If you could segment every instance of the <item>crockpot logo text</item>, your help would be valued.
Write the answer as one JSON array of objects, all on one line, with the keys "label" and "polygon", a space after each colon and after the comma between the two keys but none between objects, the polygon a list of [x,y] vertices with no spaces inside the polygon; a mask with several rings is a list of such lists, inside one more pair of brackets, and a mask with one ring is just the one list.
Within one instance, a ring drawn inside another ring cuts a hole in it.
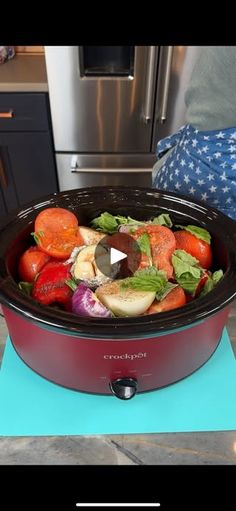
[{"label": "crockpot logo text", "polygon": [[114,354],[108,355],[104,355],[104,357],[103,358],[107,360],[126,360],[126,359],[130,360],[134,360],[139,359],[146,358],[147,354],[146,352],[138,352],[140,353],[129,354],[127,353],[119,355]]}]

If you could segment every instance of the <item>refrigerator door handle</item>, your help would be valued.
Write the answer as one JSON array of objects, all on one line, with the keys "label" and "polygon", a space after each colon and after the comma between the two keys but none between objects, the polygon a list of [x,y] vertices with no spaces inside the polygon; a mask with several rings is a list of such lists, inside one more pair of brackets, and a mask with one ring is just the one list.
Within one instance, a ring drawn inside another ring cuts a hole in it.
[{"label": "refrigerator door handle", "polygon": [[72,172],[77,172],[79,169],[78,160],[77,155],[73,155],[71,159],[70,170]]},{"label": "refrigerator door handle", "polygon": [[118,174],[116,173],[123,174],[135,174],[150,173],[152,169],[148,168],[119,168],[115,168],[105,169],[98,167],[94,167],[90,168],[86,167],[82,167],[78,168],[78,166],[76,170],[72,169],[71,170],[72,173],[75,174],[85,173],[90,174],[97,173],[101,175],[101,177],[104,177],[104,175],[109,174]]},{"label": "refrigerator door handle", "polygon": [[159,120],[160,124],[165,122],[167,118],[166,114],[167,114],[168,97],[170,81],[171,70],[173,51],[173,46],[168,46],[167,49],[166,57],[165,62],[163,73],[164,77],[162,95],[162,100],[160,110],[160,116]]},{"label": "refrigerator door handle", "polygon": [[107,174],[115,173],[119,173],[123,174],[130,173],[142,173],[151,171],[150,165],[143,167],[133,167],[125,166],[111,167],[113,166],[105,167],[101,167],[96,163],[89,161],[85,162],[81,162],[78,155],[72,155],[70,162],[70,172],[75,174],[84,173],[96,173],[100,174],[109,173]]},{"label": "refrigerator door handle", "polygon": [[156,64],[157,58],[156,60],[157,48],[156,46],[150,46],[149,49],[147,64],[147,68],[146,91],[146,95],[144,103],[143,115],[144,123],[148,124],[151,121],[153,113],[153,105],[154,87]]}]

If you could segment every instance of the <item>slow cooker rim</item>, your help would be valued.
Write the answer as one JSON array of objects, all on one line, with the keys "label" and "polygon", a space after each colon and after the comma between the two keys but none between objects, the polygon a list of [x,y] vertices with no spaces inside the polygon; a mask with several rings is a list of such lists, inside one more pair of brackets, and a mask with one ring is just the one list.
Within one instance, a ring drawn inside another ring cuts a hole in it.
[{"label": "slow cooker rim", "polygon": [[[99,318],[81,317],[71,313],[60,311],[56,318],[55,310],[47,306],[42,306],[21,292],[12,278],[6,293],[2,289],[3,304],[12,310],[24,317],[24,318],[40,325],[45,325],[58,331],[63,330],[78,334],[96,334],[98,327],[101,331],[102,335],[118,338],[123,333],[127,335],[134,332],[134,327],[139,333],[150,332],[155,333],[176,330],[206,319],[224,308],[232,302],[236,296],[236,276],[229,272],[208,295],[199,298],[178,309],[166,312],[143,316],[114,318]],[[229,288],[227,283],[232,285],[232,277],[234,277],[234,289],[229,294]]]},{"label": "slow cooker rim", "polygon": [[[224,225],[224,222],[235,226],[235,237],[236,235],[236,222],[216,208],[209,206],[197,199],[192,201],[189,196],[184,195],[172,192],[165,192],[156,188],[144,187],[102,186],[97,186],[93,187],[86,187],[78,189],[68,190],[57,192],[41,197],[41,199],[31,201],[7,214],[3,221],[0,222],[0,232],[11,224],[22,218],[21,213],[28,214],[30,209],[35,213],[40,205],[49,206],[53,207],[53,202],[58,198],[59,200],[64,197],[68,197],[68,195],[87,196],[88,192],[96,194],[100,197],[102,192],[112,193],[116,192],[134,192],[149,194],[156,198],[170,199],[176,202],[180,201],[185,206],[190,207],[197,206],[197,209],[204,215],[208,212],[212,212],[219,221],[220,219]],[[144,206],[148,206],[145,203]]]},{"label": "slow cooker rim", "polygon": [[[114,319],[80,317],[80,325],[73,318],[78,316],[70,314],[60,310],[61,319],[55,319],[55,310],[42,306],[28,297],[24,296],[11,276],[5,272],[3,281],[0,285],[0,289],[4,304],[27,318],[42,324],[47,324],[61,330],[66,328],[70,331],[78,333],[94,332],[97,327],[104,330],[103,335],[119,336],[124,328],[128,334],[127,329],[139,328],[143,331],[156,331],[173,330],[204,319],[225,307],[236,297],[236,276],[230,265],[222,280],[211,293],[200,299],[196,308],[196,300],[179,309],[172,311],[132,318],[116,318],[114,323]],[[182,204],[190,208],[194,206],[202,215],[213,214],[214,221],[219,220],[223,227],[222,240],[231,245],[230,235],[227,228],[232,232],[232,226],[236,224],[221,212],[198,201],[193,202],[187,197],[170,192],[166,193],[157,189],[136,187],[125,189],[121,187],[93,187],[56,193],[45,197],[38,201],[33,201],[18,210],[17,220],[14,213],[9,215],[2,229],[10,228],[11,224],[22,221],[22,215],[35,214],[40,205],[48,206],[47,201],[53,206],[64,196],[88,197],[88,193],[101,195],[101,191],[110,194],[128,192],[152,195],[153,198],[170,199],[178,202],[180,199]],[[159,210],[166,209],[160,205]],[[120,334],[114,332],[119,329]]]}]

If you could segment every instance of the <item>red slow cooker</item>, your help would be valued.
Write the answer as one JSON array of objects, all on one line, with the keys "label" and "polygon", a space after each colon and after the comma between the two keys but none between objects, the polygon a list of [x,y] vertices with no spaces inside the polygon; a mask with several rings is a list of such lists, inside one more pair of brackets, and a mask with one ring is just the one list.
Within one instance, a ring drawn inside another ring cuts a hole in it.
[{"label": "red slow cooker", "polygon": [[[145,188],[107,187],[96,187],[59,193],[45,197],[39,202],[33,202],[9,217],[0,230],[0,299],[12,342],[17,353],[30,368],[49,380],[69,388],[92,393],[113,394],[122,399],[130,399],[135,393],[159,388],[177,381],[190,374],[204,364],[214,352],[220,340],[229,312],[229,305],[236,295],[236,230],[235,223],[221,213],[198,202],[194,202],[184,197]],[[204,297],[196,299],[183,307],[172,311],[145,316],[125,318],[94,318],[82,317],[66,312],[41,305],[22,293],[17,286],[17,261],[25,249],[32,244],[32,232],[35,218],[39,212],[48,207],[61,207],[69,209],[77,215],[80,225],[88,225],[91,220],[105,211],[141,219],[148,219],[161,213],[169,213],[176,224],[195,224],[205,228],[212,234],[215,269],[223,269],[225,274],[214,290]]]}]

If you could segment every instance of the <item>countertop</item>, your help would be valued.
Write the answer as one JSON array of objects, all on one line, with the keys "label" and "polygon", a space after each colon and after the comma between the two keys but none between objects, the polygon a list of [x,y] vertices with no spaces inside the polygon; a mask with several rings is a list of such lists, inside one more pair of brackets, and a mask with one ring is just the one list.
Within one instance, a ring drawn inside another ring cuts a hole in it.
[{"label": "countertop", "polygon": [[16,55],[13,59],[6,62],[0,66],[0,92],[47,92],[48,88],[46,68],[45,59],[44,55],[39,55],[35,56],[29,55]]}]

